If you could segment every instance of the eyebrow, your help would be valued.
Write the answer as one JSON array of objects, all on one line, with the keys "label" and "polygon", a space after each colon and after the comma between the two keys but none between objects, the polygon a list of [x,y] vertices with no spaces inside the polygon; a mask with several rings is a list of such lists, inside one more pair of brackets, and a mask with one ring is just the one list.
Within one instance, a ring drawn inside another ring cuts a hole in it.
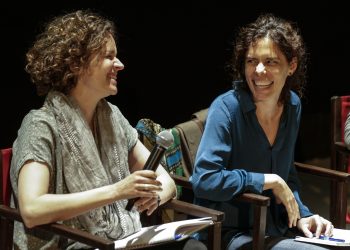
[{"label": "eyebrow", "polygon": [[[267,57],[263,59],[266,60],[277,60],[275,59],[279,60],[279,57],[277,56],[273,57]],[[247,59],[255,59],[255,60],[259,58],[251,56],[248,55],[246,58]]]},{"label": "eyebrow", "polygon": [[112,53],[116,53],[116,50],[112,49],[108,50],[106,50],[106,52],[107,54]]}]

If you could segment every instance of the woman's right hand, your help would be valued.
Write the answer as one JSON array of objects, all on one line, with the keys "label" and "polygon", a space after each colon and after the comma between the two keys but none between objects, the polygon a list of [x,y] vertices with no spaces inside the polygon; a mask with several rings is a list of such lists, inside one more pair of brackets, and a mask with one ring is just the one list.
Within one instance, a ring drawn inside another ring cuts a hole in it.
[{"label": "woman's right hand", "polygon": [[158,196],[157,192],[162,191],[161,182],[156,180],[157,176],[155,172],[150,170],[140,170],[134,172],[122,180],[114,184],[115,186],[116,195],[120,199],[130,199],[138,197],[156,197]]},{"label": "woman's right hand", "polygon": [[297,225],[298,218],[299,220],[300,218],[299,207],[297,203],[293,193],[290,189],[286,182],[278,175],[274,174],[265,174],[265,179],[264,190],[271,189],[272,189],[272,191],[275,196],[278,203],[282,203],[285,207],[287,211],[289,220],[289,228],[290,228]]},{"label": "woman's right hand", "polygon": [[144,170],[136,171],[124,179],[113,184],[84,191],[65,194],[55,194],[49,193],[50,173],[48,166],[40,162],[29,161],[21,169],[19,175],[18,184],[19,196],[18,196],[20,211],[25,224],[29,228],[39,225],[59,221],[67,220],[93,209],[103,206],[120,199],[129,199],[137,197],[151,198],[152,204],[146,207],[154,206],[159,191],[162,190],[161,183],[157,179],[157,174],[149,170]]}]

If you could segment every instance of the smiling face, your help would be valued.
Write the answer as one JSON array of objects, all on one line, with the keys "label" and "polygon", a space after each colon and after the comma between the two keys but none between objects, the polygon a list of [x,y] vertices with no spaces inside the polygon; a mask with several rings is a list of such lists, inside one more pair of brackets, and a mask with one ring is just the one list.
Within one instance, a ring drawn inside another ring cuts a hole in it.
[{"label": "smiling face", "polygon": [[293,73],[297,67],[297,63],[295,58],[289,63],[286,58],[275,43],[270,38],[266,37],[259,40],[254,44],[249,47],[245,60],[245,72],[246,80],[255,102],[266,101],[272,101],[277,103],[284,85],[287,77]]},{"label": "smiling face", "polygon": [[121,62],[117,57],[117,51],[115,41],[112,36],[108,36],[105,46],[101,53],[96,53],[93,57],[87,70],[83,72],[79,78],[78,83],[83,85],[85,90],[89,92],[93,96],[97,97],[97,100],[108,96],[117,94],[117,75],[118,71],[123,70],[124,66]]}]

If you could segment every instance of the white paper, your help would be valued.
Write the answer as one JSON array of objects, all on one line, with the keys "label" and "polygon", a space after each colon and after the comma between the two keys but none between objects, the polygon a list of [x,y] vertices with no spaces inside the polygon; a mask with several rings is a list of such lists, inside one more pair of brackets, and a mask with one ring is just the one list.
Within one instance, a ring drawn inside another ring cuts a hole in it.
[{"label": "white paper", "polygon": [[344,240],[344,242],[340,242],[329,240],[321,239],[315,238],[317,237],[312,238],[302,237],[297,236],[295,239],[297,241],[307,242],[312,243],[325,245],[336,246],[350,246],[350,230],[349,230],[334,228],[333,230],[333,234],[331,237],[336,239],[340,239]]},{"label": "white paper", "polygon": [[140,231],[129,236],[123,239],[115,241],[115,249],[124,248],[127,246],[135,245],[146,245],[155,244],[168,241],[172,241],[177,240],[177,241],[182,240],[188,237],[192,234],[208,226],[209,225],[214,224],[210,217],[203,218],[193,219],[172,222],[154,226],[147,227],[143,227]]}]

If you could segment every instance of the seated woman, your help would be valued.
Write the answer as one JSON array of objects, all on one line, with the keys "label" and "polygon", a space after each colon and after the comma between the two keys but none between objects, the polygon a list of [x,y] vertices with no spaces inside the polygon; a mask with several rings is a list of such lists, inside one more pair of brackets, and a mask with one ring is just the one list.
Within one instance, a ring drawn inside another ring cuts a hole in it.
[{"label": "seated woman", "polygon": [[[142,169],[150,153],[138,139],[137,131],[132,127],[116,106],[106,101],[105,97],[118,94],[117,81],[119,71],[125,67],[117,57],[117,49],[114,37],[115,31],[113,23],[98,15],[87,11],[77,11],[53,19],[28,52],[26,70],[30,75],[39,95],[46,95],[45,102],[40,109],[29,112],[24,119],[18,132],[18,136],[13,145],[13,156],[11,166],[11,180],[15,194],[18,199],[19,208],[26,227],[31,228],[37,225],[60,221],[71,226],[108,239],[121,239],[141,229],[140,212],[146,211],[149,216],[161,204],[174,197],[176,193],[175,184],[163,167],[159,165],[156,171]],[[22,223],[16,223],[14,242],[19,249],[68,249],[88,247],[76,242],[69,242],[52,235],[41,235],[31,236]],[[126,208],[128,199],[138,198],[130,212]]]},{"label": "seated woman", "polygon": [[299,127],[301,111],[301,103],[297,93],[301,96],[305,77],[305,47],[296,27],[292,23],[269,14],[261,16],[255,21],[240,29],[234,45],[234,53],[232,66],[236,79],[233,89],[216,98],[209,109],[204,132],[197,153],[194,170],[191,180],[195,194],[195,203],[225,212],[223,245],[230,249],[251,249],[252,238],[249,232],[252,226],[252,206],[231,200],[236,196],[244,192],[251,192],[266,195],[272,199],[267,211],[266,240],[266,248],[277,249],[293,248],[298,249],[324,249],[321,247],[294,241],[295,235],[299,233],[308,237],[318,236],[322,233],[331,236],[333,226],[329,221],[318,215],[312,214],[300,199],[297,175],[294,165],[294,149]]}]

